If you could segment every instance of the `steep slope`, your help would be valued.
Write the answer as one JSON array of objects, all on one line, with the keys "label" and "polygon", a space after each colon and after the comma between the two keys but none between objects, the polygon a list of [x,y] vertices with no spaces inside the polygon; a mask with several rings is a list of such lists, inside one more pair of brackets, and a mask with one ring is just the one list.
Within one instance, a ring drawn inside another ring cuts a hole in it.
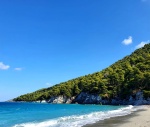
[{"label": "steep slope", "polygon": [[63,83],[57,84],[55,86],[44,89],[41,89],[32,93],[26,94],[13,99],[15,101],[32,101],[45,100],[49,100],[50,98],[62,95],[68,98],[71,97],[79,95],[79,93],[84,92],[86,93],[99,95],[102,99],[106,99],[110,100],[114,98],[125,99],[129,99],[130,96],[135,94],[136,93],[140,90],[142,90],[144,94],[144,98],[146,98],[150,97],[150,44],[146,44],[144,47],[133,52],[131,55],[127,56],[121,60],[118,61],[102,71],[76,78]]}]

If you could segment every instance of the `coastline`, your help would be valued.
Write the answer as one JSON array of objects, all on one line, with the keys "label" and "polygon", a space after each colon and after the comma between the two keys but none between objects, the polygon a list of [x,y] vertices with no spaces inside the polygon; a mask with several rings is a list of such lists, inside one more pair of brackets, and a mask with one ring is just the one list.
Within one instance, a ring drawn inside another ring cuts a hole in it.
[{"label": "coastline", "polygon": [[97,122],[96,123],[83,126],[84,127],[150,127],[150,106],[145,106],[144,109],[141,109],[130,114],[125,116],[114,117],[109,119],[104,120]]}]

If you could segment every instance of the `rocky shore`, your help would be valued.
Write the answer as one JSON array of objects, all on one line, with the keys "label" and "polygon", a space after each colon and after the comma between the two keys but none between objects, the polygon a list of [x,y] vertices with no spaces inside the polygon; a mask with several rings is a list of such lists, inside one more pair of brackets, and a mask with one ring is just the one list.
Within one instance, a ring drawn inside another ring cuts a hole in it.
[{"label": "rocky shore", "polygon": [[110,100],[106,99],[102,99],[98,94],[93,94],[86,92],[82,92],[78,95],[75,97],[67,98],[69,97],[63,96],[58,96],[52,97],[48,100],[37,101],[35,102],[46,103],[65,103],[69,104],[70,103],[87,104],[94,104],[111,105],[150,105],[150,98],[145,99],[143,96],[143,92],[141,91],[137,92],[136,94],[132,95],[127,99],[121,100],[121,99],[117,97]]}]

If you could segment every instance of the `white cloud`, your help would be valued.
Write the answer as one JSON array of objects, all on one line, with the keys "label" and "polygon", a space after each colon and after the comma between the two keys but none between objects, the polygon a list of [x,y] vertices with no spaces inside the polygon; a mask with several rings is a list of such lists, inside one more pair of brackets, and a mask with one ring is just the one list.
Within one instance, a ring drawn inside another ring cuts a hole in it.
[{"label": "white cloud", "polygon": [[3,64],[3,62],[0,62],[0,70],[6,70],[10,68],[10,66],[8,65]]},{"label": "white cloud", "polygon": [[14,68],[14,70],[19,71],[23,70],[21,69],[23,68]]},{"label": "white cloud", "polygon": [[124,45],[128,45],[132,43],[132,36],[127,37],[129,38],[123,40],[122,42]]},{"label": "white cloud", "polygon": [[143,41],[134,48],[137,49],[144,47],[144,45],[150,43],[149,39],[148,41],[145,42]]}]

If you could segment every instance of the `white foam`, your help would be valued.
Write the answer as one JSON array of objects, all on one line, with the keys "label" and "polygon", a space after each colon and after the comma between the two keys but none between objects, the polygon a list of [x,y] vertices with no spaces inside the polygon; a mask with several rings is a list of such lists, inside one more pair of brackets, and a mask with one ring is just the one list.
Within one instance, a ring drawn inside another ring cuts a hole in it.
[{"label": "white foam", "polygon": [[[111,117],[122,116],[127,115],[133,112],[134,111],[139,110],[139,108],[136,108],[132,107],[134,106],[129,105],[129,106],[116,110],[101,112],[94,112],[89,114],[81,115],[76,115],[64,117],[61,117],[56,119],[52,119],[47,121],[32,123],[28,123],[18,124],[12,127],[82,127],[83,125],[90,124],[97,122],[97,121],[107,119]],[[140,108],[141,110],[143,107]]]}]

